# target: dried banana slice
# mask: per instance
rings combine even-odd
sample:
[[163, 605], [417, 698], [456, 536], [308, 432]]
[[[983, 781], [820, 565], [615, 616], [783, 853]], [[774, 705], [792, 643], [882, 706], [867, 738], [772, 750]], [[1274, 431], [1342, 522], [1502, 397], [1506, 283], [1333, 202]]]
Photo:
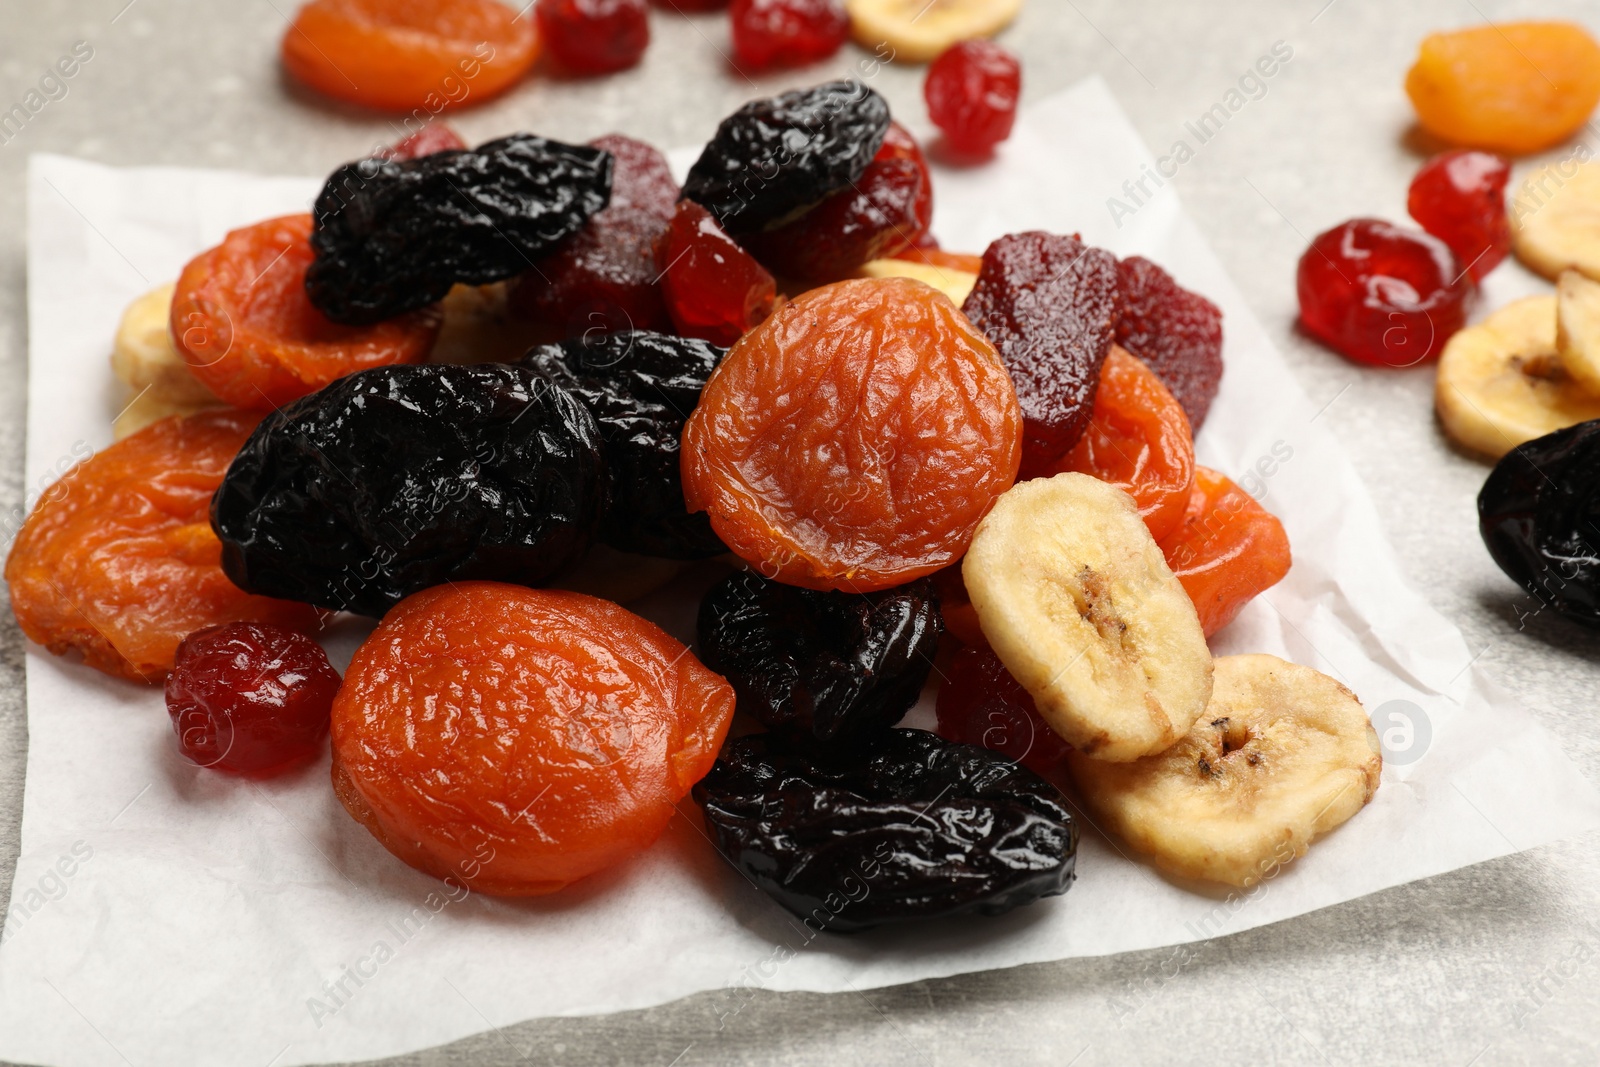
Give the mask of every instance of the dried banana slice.
[[853, 36], [860, 45], [889, 59], [915, 63], [931, 61], [953, 44], [966, 39], [993, 36], [1015, 19], [1022, 6], [1022, 0], [846, 0], [846, 8], [851, 19]]
[[1020, 483], [1002, 495], [977, 530], [963, 565], [964, 582], [983, 631], [999, 658], [1034, 698], [1039, 712], [1058, 734], [1085, 755], [1099, 760], [1128, 761], [1159, 752], [1183, 737], [1204, 710], [1211, 690], [1211, 659], [1195, 608], [1125, 492], [1087, 475], [1066, 473]]
[[1557, 349], [1563, 368], [1573, 380], [1590, 394], [1600, 396], [1600, 283], [1576, 271], [1567, 271], [1562, 274], [1558, 282], [1557, 311]]
[[1379, 785], [1382, 762], [1379, 741], [1358, 699], [1346, 688], [1320, 672], [1267, 655], [1241, 655], [1216, 659], [1212, 697], [1203, 717], [1185, 738], [1162, 754], [1119, 765], [1069, 754], [1069, 769], [1087, 806], [1102, 820], [1102, 828], [1117, 834], [1161, 869], [1182, 876], [1248, 887], [1307, 851], [1312, 841], [1348, 820], [1368, 802]]
[[857, 270], [857, 276], [870, 278], [903, 277], [914, 279], [940, 291], [950, 298], [959, 308], [977, 283], [978, 275], [973, 273], [939, 265], [889, 258], [868, 261]]
[[1448, 342], [1438, 365], [1435, 395], [1436, 410], [1447, 434], [1463, 447], [1497, 459], [1517, 445], [1578, 422], [1600, 417], [1600, 399], [1591, 396], [1569, 376], [1556, 350], [1557, 297], [1539, 295], [1511, 303], [1477, 325], [1457, 332]]
[[[1566, 270], [1576, 269], [1593, 278], [1600, 279], [1600, 160], [1583, 164], [1566, 161], [1532, 171], [1514, 193], [1510, 215], [1514, 253], [1527, 267], [1553, 280]], [[1562, 170], [1576, 171], [1572, 176], [1563, 175]]]
[[114, 338], [111, 361], [114, 374], [153, 410], [160, 403], [192, 408], [220, 403], [209, 390], [195, 378], [171, 342], [169, 322], [174, 283], [167, 283], [137, 298], [125, 309]]

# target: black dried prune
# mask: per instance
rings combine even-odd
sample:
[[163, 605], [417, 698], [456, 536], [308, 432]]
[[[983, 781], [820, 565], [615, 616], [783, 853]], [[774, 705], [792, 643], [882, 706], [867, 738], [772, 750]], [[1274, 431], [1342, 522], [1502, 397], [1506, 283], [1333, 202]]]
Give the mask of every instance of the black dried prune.
[[608, 204], [613, 158], [602, 149], [569, 145], [528, 134], [516, 134], [467, 150], [438, 152], [409, 161], [364, 160], [341, 167], [329, 177], [315, 203], [312, 245], [317, 256], [305, 275], [310, 301], [332, 321], [353, 325], [370, 324], [439, 301], [455, 283], [482, 285], [518, 274]]
[[916, 701], [932, 667], [943, 625], [931, 583], [925, 580], [871, 594], [810, 590], [775, 582], [749, 571], [738, 571], [711, 589], [701, 603], [698, 624], [700, 654], [708, 667], [726, 677], [736, 691], [739, 709], [789, 738], [809, 742], [848, 744], [895, 725]]
[[599, 428], [585, 406], [568, 392], [523, 368], [500, 364], [389, 366], [354, 373], [265, 417], [242, 447], [213, 498], [210, 521], [222, 544], [222, 569], [244, 590], [378, 617], [408, 594], [450, 580], [485, 579], [536, 585], [578, 558], [589, 545], [604, 509], [607, 480]]
[[703, 387], [725, 351], [704, 341], [645, 331], [605, 333], [591, 331], [576, 339], [532, 349], [522, 363], [530, 370], [566, 388], [584, 402], [599, 424], [612, 483], [611, 505], [600, 527], [599, 539], [618, 550], [677, 559], [707, 558], [727, 552], [704, 513], [690, 513], [685, 505], [680, 469], [680, 440], [687, 417], [698, 403]]
[[1111, 253], [1084, 245], [1077, 237], [1034, 231], [1005, 236], [992, 243], [984, 253], [979, 278], [961, 309], [997, 348], [1011, 374], [1024, 421], [1021, 478], [1051, 473], [1050, 467], [1077, 443], [1090, 419], [1101, 368], [1113, 342], [1119, 308], [1118, 261]]
[[859, 179], [881, 147], [891, 118], [886, 100], [861, 82], [841, 80], [749, 103], [723, 121], [688, 175], [682, 196], [707, 208], [727, 233], [737, 236], [781, 225]]
[[1507, 575], [1564, 617], [1590, 627], [1600, 628], [1600, 419], [1571, 426], [1518, 446], [1499, 460], [1479, 493], [1478, 504], [1481, 535], [1493, 559]]
[[1079, 831], [1057, 787], [1001, 754], [945, 740], [925, 731], [894, 729], [852, 755], [789, 748], [774, 734], [747, 735], [727, 744], [712, 771], [692, 790], [717, 849], [742, 873], [787, 910], [820, 928], [846, 933], [881, 924], [975, 912], [992, 915], [1068, 890], [1073, 879]]

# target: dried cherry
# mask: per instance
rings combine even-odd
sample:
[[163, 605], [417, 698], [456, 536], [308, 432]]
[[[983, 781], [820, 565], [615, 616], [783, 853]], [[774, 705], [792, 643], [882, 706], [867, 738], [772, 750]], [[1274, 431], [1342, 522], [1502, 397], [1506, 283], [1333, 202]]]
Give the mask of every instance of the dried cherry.
[[1120, 487], [1132, 496], [1153, 538], [1159, 540], [1175, 529], [1184, 519], [1194, 481], [1194, 448], [1188, 420], [1180, 405], [1150, 368], [1118, 346], [1113, 346], [1104, 364], [1094, 400], [1092, 417], [1081, 439], [1051, 473], [1076, 470]]
[[1559, 615], [1589, 627], [1600, 628], [1600, 534], [1596, 533], [1597, 491], [1600, 487], [1600, 420], [1579, 423], [1520, 445], [1500, 459], [1483, 485], [1477, 500], [1481, 537], [1500, 570]]
[[1317, 236], [1299, 261], [1297, 283], [1301, 325], [1311, 335], [1357, 363], [1405, 368], [1440, 355], [1447, 340], [1464, 325], [1474, 283], [1460, 268], [1448, 245], [1430, 234], [1401, 228], [1377, 219], [1353, 219]]
[[[905, 160], [914, 163], [921, 177], [920, 192], [912, 210], [913, 217], [918, 220], [920, 228], [906, 247], [891, 254], [895, 256], [902, 255], [913, 247], [931, 241], [936, 246], [929, 229], [933, 211], [933, 183], [930, 168], [921, 147], [913, 135], [897, 122], [891, 121], [886, 131], [883, 143], [874, 159], [874, 163], [892, 160]], [[970, 273], [977, 273], [979, 268], [975, 265]]]
[[858, 81], [836, 81], [751, 102], [724, 120], [691, 169], [682, 196], [707, 208], [726, 232], [736, 237], [784, 224], [840, 190], [858, 181], [881, 147], [889, 122], [889, 106], [877, 92]]
[[377, 617], [416, 590], [448, 581], [482, 578], [537, 584], [577, 559], [587, 549], [604, 510], [607, 482], [599, 428], [579, 399], [526, 369], [501, 364], [433, 365], [371, 369], [348, 377], [265, 418], [231, 464], [212, 505], [212, 526], [223, 542], [222, 567], [241, 588]]
[[309, 606], [249, 595], [231, 583], [218, 562], [222, 549], [207, 523], [207, 509], [228, 465], [259, 419], [256, 414], [221, 408], [190, 416], [166, 418], [96, 453], [68, 471], [43, 493], [16, 539], [4, 567], [12, 609], [24, 634], [57, 655], [78, 651], [89, 666], [114, 676], [157, 683], [171, 670], [179, 644], [187, 634], [214, 624], [248, 619], [302, 630], [316, 627], [316, 615]]
[[979, 746], [1001, 754], [1048, 778], [1060, 773], [1071, 746], [1059, 737], [1038, 713], [1033, 698], [1010, 673], [998, 657], [987, 645], [970, 645], [957, 650], [943, 678], [935, 704], [939, 735], [958, 743]]
[[1209, 637], [1230, 623], [1249, 601], [1284, 578], [1292, 563], [1289, 542], [1281, 522], [1234, 482], [1212, 469], [1196, 466], [1188, 507], [1181, 524], [1158, 543], [1169, 565], [1196, 607], [1205, 634]]
[[1108, 252], [1083, 245], [1079, 238], [1034, 231], [1004, 236], [987, 248], [977, 283], [963, 305], [963, 312], [996, 346], [1009, 369], [1024, 420], [1022, 471], [1025, 478], [1044, 472], [1076, 444], [1090, 418], [1100, 370], [1113, 341], [1119, 306], [1117, 260]]
[[988, 749], [953, 743], [925, 731], [894, 729], [851, 752], [820, 753], [786, 746], [771, 733], [734, 739], [694, 791], [714, 843], [725, 858], [780, 905], [817, 928], [847, 933], [882, 924], [971, 913], [994, 915], [1067, 890], [1073, 880], [1078, 829], [1058, 789], [1033, 772]]
[[399, 111], [424, 110], [433, 115], [450, 106], [484, 100], [506, 91], [526, 74], [538, 56], [539, 42], [533, 22], [494, 0], [312, 0], [302, 6], [284, 36], [281, 48], [282, 65], [293, 78], [329, 96], [375, 108]]
[[854, 744], [897, 723], [918, 698], [932, 668], [941, 629], [938, 604], [927, 580], [867, 595], [804, 589], [771, 581], [751, 571], [736, 571], [710, 590], [702, 602], [698, 619], [699, 648], [707, 666], [727, 678], [738, 696], [738, 709], [794, 742], [805, 744]]
[[374, 154], [380, 159], [400, 161], [415, 159], [438, 152], [465, 149], [469, 147], [456, 131], [442, 121], [433, 121], [392, 145]]
[[795, 220], [771, 230], [746, 236], [742, 244], [777, 274], [809, 282], [826, 282], [847, 277], [868, 260], [887, 257], [909, 246], [932, 219], [916, 214], [924, 201], [925, 172], [909, 159], [874, 160], [854, 187], [838, 192]]
[[995, 498], [1014, 482], [1020, 454], [1021, 419], [1009, 377], [993, 348], [940, 292], [906, 278], [844, 281], [810, 291], [784, 306], [736, 343], [711, 379], [685, 430], [682, 455], [685, 495], [690, 509], [710, 511], [713, 528], [731, 549], [770, 578], [811, 588], [865, 592], [899, 585], [932, 573], [960, 557]]
[[1511, 172], [1509, 160], [1491, 153], [1471, 150], [1457, 150], [1433, 157], [1418, 171], [1408, 190], [1408, 209], [1413, 218], [1427, 231], [1447, 243], [1475, 281], [1481, 281], [1511, 250], [1511, 231], [1506, 209], [1505, 191]]
[[170, 316], [172, 343], [194, 376], [221, 400], [240, 408], [270, 410], [304, 396], [349, 373], [375, 366], [423, 362], [436, 342], [442, 321], [437, 309], [425, 309], [364, 327], [333, 324], [309, 302], [304, 279], [314, 256], [309, 241], [313, 223], [309, 215], [290, 215], [231, 231], [221, 243], [188, 262], [174, 287]]
[[435, 877], [456, 879], [477, 892], [518, 896], [548, 894], [645, 849], [658, 837], [691, 787], [712, 765], [734, 712], [734, 691], [660, 628], [614, 604], [585, 595], [483, 582], [461, 582], [425, 590], [397, 604], [356, 653], [332, 710], [333, 787], [345, 809], [399, 859]]
[[591, 333], [577, 339], [530, 350], [523, 364], [578, 397], [595, 417], [602, 437], [612, 486], [608, 511], [599, 529], [599, 540], [622, 551], [679, 559], [707, 558], [727, 552], [704, 513], [691, 514], [685, 506], [680, 469], [680, 440], [687, 415], [698, 403], [705, 384], [724, 352], [702, 340], [638, 331], [619, 333]]
[[514, 280], [509, 291], [510, 304], [519, 316], [554, 327], [563, 336], [571, 337], [600, 332], [669, 329], [672, 323], [658, 283], [653, 250], [668, 225], [656, 215], [645, 210], [611, 207], [597, 214], [580, 230]]
[[673, 216], [679, 197], [679, 187], [665, 155], [648, 143], [619, 134], [609, 134], [590, 141], [589, 146], [610, 153], [613, 158], [613, 168], [610, 200], [606, 210], [635, 209], [649, 212], [665, 221]]
[[777, 300], [776, 280], [760, 263], [724, 233], [707, 210], [691, 200], [680, 202], [667, 230], [656, 243], [658, 279], [671, 319], [679, 333], [726, 347], [769, 316]]
[[466, 151], [443, 152], [408, 161], [365, 160], [340, 167], [328, 179], [314, 205], [315, 227], [310, 241], [317, 255], [305, 276], [312, 303], [333, 321], [355, 325], [368, 324], [437, 302], [456, 283], [482, 285], [518, 274], [608, 204], [613, 158], [603, 150], [559, 143], [529, 134], [515, 134]]
[[1010, 52], [990, 40], [976, 38], [958, 41], [931, 62], [924, 83], [924, 95], [930, 119], [942, 131], [948, 143], [958, 154], [980, 156], [991, 152], [995, 146], [1009, 137], [1015, 120], [1021, 89], [1021, 64]]
[[543, 41], [562, 66], [573, 73], [589, 75], [618, 71], [636, 65], [650, 42], [648, 11], [645, 0], [537, 0], [535, 10]]
[[733, 0], [730, 10], [731, 36], [735, 54], [740, 63], [754, 70], [803, 65], [819, 61], [836, 53], [850, 35], [850, 16], [833, 0]]
[[1142, 361], [1157, 375], [1183, 407], [1194, 432], [1198, 432], [1219, 389], [1224, 367], [1222, 312], [1202, 295], [1182, 288], [1163, 268], [1137, 255], [1118, 262], [1119, 308], [1115, 342]]
[[267, 777], [315, 759], [328, 733], [332, 703], [341, 681], [320, 645], [301, 633], [261, 623], [237, 622], [208, 627], [187, 636], [178, 648], [172, 673], [166, 678], [165, 701], [182, 756], [198, 766], [255, 777]]

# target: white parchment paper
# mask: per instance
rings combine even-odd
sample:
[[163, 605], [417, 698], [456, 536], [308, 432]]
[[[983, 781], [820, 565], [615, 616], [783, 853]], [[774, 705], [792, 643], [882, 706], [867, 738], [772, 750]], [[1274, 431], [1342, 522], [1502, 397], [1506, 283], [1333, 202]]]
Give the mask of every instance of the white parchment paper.
[[[508, 903], [455, 891], [398, 863], [340, 809], [328, 787], [326, 762], [290, 778], [254, 785], [190, 767], [177, 758], [160, 696], [31, 649], [27, 659], [29, 748], [22, 845], [0, 957], [0, 1058], [59, 1065], [286, 1065], [397, 1054], [531, 1017], [635, 1009], [710, 989], [707, 1025], [739, 1009], [748, 987], [835, 992], [1036, 961], [1141, 949], [1242, 930], [1580, 832], [1600, 823], [1600, 800], [1546, 732], [1476, 671], [1461, 635], [1407, 587], [1365, 491], [1169, 187], [1116, 227], [1105, 202], [1152, 160], [1102, 83], [1093, 80], [1031, 108], [996, 164], [965, 172], [939, 171], [937, 230], [947, 247], [980, 250], [995, 236], [1026, 228], [1074, 232], [1121, 254], [1146, 253], [1225, 309], [1228, 371], [1199, 444], [1201, 460], [1239, 479], [1285, 520], [1295, 552], [1294, 570], [1215, 641], [1218, 652], [1266, 651], [1330, 672], [1361, 695], [1390, 748], [1382, 786], [1371, 805], [1302, 860], [1249, 893], [1226, 895], [1164, 880], [1087, 829], [1072, 892], [1009, 915], [849, 937], [811, 934], [727, 869], [704, 840], [692, 804], [647, 855], [547, 900]], [[235, 226], [306, 207], [319, 182], [185, 169], [114, 169], [58, 157], [34, 157], [29, 180], [30, 415], [26, 478], [31, 488], [108, 438], [119, 395], [105, 361], [123, 306]], [[654, 596], [642, 609], [684, 639], [692, 637], [693, 601], [687, 583]], [[362, 630], [345, 633], [343, 656]]]

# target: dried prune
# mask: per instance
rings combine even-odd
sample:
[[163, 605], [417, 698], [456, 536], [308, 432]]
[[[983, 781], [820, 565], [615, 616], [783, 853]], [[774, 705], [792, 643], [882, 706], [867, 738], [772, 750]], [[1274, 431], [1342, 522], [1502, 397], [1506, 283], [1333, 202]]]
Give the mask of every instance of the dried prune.
[[607, 484], [600, 431], [579, 399], [526, 369], [500, 364], [384, 367], [351, 375], [266, 417], [239, 452], [212, 501], [211, 523], [223, 545], [223, 568], [239, 588], [378, 617], [409, 593], [450, 580], [483, 578], [535, 585], [577, 559], [590, 543], [604, 509]]
[[840, 80], [751, 102], [724, 120], [692, 168], [683, 189], [683, 196], [706, 207], [729, 234], [740, 236], [782, 224], [860, 179], [881, 146], [889, 123], [889, 106], [877, 92], [857, 81]]
[[775, 229], [745, 237], [742, 242], [757, 258], [778, 274], [807, 281], [832, 281], [844, 278], [869, 260], [886, 257], [909, 246], [926, 228], [930, 219], [916, 214], [923, 201], [924, 172], [915, 161], [905, 159], [874, 160], [855, 187], [838, 192], [798, 218]]
[[518, 274], [608, 204], [613, 158], [604, 150], [560, 143], [529, 134], [514, 134], [469, 150], [440, 152], [409, 161], [364, 160], [342, 166], [328, 178], [313, 207], [315, 226], [311, 239], [317, 257], [306, 272], [306, 287], [313, 304], [332, 321], [354, 325], [370, 324], [439, 301], [455, 282], [481, 285]]
[[1586, 626], [1600, 629], [1600, 535], [1594, 522], [1600, 503], [1600, 419], [1568, 427], [1518, 446], [1501, 458], [1482, 487], [1478, 499], [1480, 533], [1493, 559], [1508, 576], [1560, 615]]
[[1053, 785], [998, 752], [948, 741], [925, 731], [893, 729], [854, 752], [820, 753], [787, 747], [773, 734], [748, 735], [729, 743], [709, 774], [693, 789], [716, 847], [730, 863], [783, 907], [817, 928], [846, 933], [881, 924], [977, 912], [991, 916], [1067, 890], [1073, 880], [1078, 830], [1061, 794]]
[[1078, 238], [1033, 231], [1001, 237], [987, 248], [978, 281], [961, 310], [996, 346], [1010, 371], [1024, 419], [1022, 476], [1036, 476], [1073, 447], [1089, 422], [1101, 367], [1113, 342], [1119, 304], [1116, 258], [1108, 252], [1083, 245]]
[[704, 513], [690, 513], [685, 505], [680, 470], [680, 440], [685, 420], [698, 403], [704, 385], [724, 353], [708, 342], [643, 331], [618, 333], [587, 333], [581, 338], [535, 348], [526, 355], [524, 365], [567, 389], [585, 403], [600, 427], [612, 484], [610, 504], [598, 536], [607, 545], [626, 552], [680, 559], [705, 558], [727, 552]]
[[667, 222], [648, 211], [611, 207], [595, 216], [578, 232], [512, 282], [509, 301], [519, 316], [556, 328], [564, 336], [631, 330], [663, 330], [672, 326], [658, 282], [653, 247], [667, 228]]
[[1223, 371], [1222, 312], [1207, 299], [1180, 286], [1164, 269], [1147, 259], [1135, 256], [1122, 260], [1118, 265], [1120, 311], [1116, 329], [1116, 343], [1145, 362], [1184, 408], [1194, 432], [1198, 433], [1217, 393]]
[[707, 666], [729, 679], [738, 695], [738, 708], [789, 739], [804, 743], [852, 743], [896, 724], [917, 699], [931, 670], [941, 628], [938, 605], [928, 580], [868, 595], [809, 590], [770, 581], [751, 571], [737, 571], [709, 591], [702, 603], [698, 621], [699, 647]]

